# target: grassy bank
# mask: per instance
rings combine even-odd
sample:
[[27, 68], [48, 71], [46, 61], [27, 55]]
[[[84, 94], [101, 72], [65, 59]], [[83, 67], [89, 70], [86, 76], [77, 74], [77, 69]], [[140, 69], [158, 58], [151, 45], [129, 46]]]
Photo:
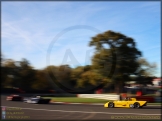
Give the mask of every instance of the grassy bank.
[[108, 100], [100, 99], [87, 98], [83, 98], [71, 97], [43, 97], [46, 98], [50, 98], [53, 100], [51, 101], [61, 102], [65, 102], [78, 103], [104, 103], [108, 102]]
[[162, 105], [162, 103], [147, 103], [150, 105]]

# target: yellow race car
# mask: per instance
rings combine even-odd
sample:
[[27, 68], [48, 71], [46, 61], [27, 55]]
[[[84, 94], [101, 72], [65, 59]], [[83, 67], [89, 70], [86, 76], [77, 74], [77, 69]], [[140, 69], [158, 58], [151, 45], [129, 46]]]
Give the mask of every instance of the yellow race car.
[[104, 104], [104, 107], [107, 108], [121, 107], [126, 108], [142, 108], [142, 107], [147, 105], [147, 101], [137, 101], [136, 98], [127, 98], [129, 97], [126, 98], [123, 100], [110, 101]]

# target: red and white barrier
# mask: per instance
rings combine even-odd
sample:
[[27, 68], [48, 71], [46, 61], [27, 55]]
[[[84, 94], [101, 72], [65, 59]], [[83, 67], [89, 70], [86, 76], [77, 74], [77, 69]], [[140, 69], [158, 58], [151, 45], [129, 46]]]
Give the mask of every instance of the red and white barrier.
[[[120, 95], [110, 94], [78, 94], [77, 97], [80, 98], [93, 98], [98, 99], [113, 100], [120, 100]], [[147, 101], [149, 103], [160, 103], [162, 100], [162, 98], [161, 97], [147, 96], [130, 96], [133, 97], [140, 101]]]
[[77, 97], [80, 98], [92, 98], [99, 99], [112, 100], [119, 100], [120, 99], [120, 95], [106, 94], [78, 94]]

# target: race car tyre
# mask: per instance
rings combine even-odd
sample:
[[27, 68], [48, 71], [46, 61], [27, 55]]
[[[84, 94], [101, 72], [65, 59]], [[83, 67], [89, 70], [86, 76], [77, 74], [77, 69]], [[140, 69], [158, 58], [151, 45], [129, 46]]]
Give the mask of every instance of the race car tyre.
[[134, 105], [132, 104], [129, 105], [130, 108], [134, 108]]
[[140, 104], [137, 102], [134, 103], [134, 108], [140, 108]]
[[114, 107], [114, 103], [113, 102], [109, 102], [108, 106], [109, 108], [113, 108]]

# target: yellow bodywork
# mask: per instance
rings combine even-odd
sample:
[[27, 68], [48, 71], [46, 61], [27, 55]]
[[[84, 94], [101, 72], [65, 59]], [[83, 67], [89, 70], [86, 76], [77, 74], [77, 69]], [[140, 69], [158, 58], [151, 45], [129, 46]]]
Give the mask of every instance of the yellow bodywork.
[[104, 104], [104, 107], [107, 108], [108, 108], [108, 104], [111, 102], [113, 102], [114, 106], [115, 107], [119, 107], [130, 108], [130, 105], [132, 105], [136, 103], [137, 102], [141, 105], [140, 106], [140, 107], [145, 106], [146, 106], [147, 101], [138, 101], [135, 99], [137, 98], [129, 98], [132, 100], [125, 101], [127, 100], [122, 100], [110, 101]]

